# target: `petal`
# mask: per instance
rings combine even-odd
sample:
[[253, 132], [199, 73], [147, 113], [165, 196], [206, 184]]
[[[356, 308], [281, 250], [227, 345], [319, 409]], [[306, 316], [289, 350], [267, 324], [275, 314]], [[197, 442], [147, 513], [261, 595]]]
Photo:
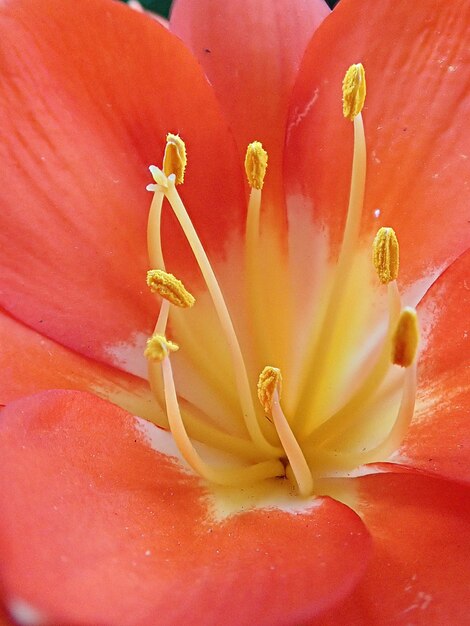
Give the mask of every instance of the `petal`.
[[0, 607], [0, 626], [14, 626], [12, 622], [8, 619], [7, 613], [5, 612], [1, 606]]
[[0, 404], [5, 404], [22, 396], [53, 388], [58, 389], [72, 389], [92, 392], [124, 408], [133, 414], [153, 420], [160, 410], [156, 405], [146, 381], [77, 354], [44, 337], [5, 314], [0, 312], [0, 369], [2, 373], [0, 380]]
[[300, 514], [277, 510], [247, 510], [220, 520], [211, 513], [211, 499], [201, 482], [178, 466], [175, 460], [152, 450], [134, 419], [117, 407], [84, 393], [57, 391], [24, 398], [5, 407], [0, 425], [0, 455], [3, 461], [0, 476], [0, 520], [1, 578], [7, 607], [12, 598], [19, 598], [56, 623], [153, 625], [162, 619], [166, 624], [272, 624], [282, 615], [286, 623], [299, 623], [347, 595], [364, 570], [370, 549], [369, 538], [360, 519], [349, 508], [327, 497], [316, 500]]
[[[213, 94], [197, 62], [178, 39], [154, 20], [117, 2], [105, 0], [82, 0], [78, 14], [73, 0], [22, 0], [0, 4], [0, 37], [4, 43], [0, 64], [3, 85], [0, 95], [0, 162], [2, 166], [0, 256], [3, 269], [0, 283], [1, 303], [10, 313], [51, 338], [82, 353], [139, 373], [127, 353], [135, 343], [139, 349], [155, 321], [155, 302], [146, 291], [145, 276], [148, 265], [146, 246], [146, 223], [151, 196], [144, 188], [151, 181], [147, 165], [161, 160], [167, 131], [180, 132], [187, 142], [190, 164], [182, 193], [210, 251], [223, 258], [225, 234], [237, 232], [244, 209], [245, 193], [239, 160]], [[187, 260], [192, 258], [172, 220], [167, 229], [166, 261], [173, 272], [198, 276]]]
[[[286, 118], [289, 98], [303, 53], [313, 33], [330, 11], [323, 0], [297, 0], [289, 2], [288, 9], [284, 0], [225, 0], [222, 4], [217, 0], [207, 0], [195, 2], [188, 0], [176, 0], [171, 14], [170, 28], [184, 40], [203, 67], [225, 112], [229, 123], [235, 135], [241, 158], [245, 156], [247, 145], [254, 140], [261, 141], [270, 156], [264, 196], [275, 197], [280, 201], [283, 192], [281, 170]], [[279, 206], [271, 206], [270, 210], [283, 212], [281, 202]]]
[[381, 225], [391, 226], [396, 230], [401, 246], [400, 281], [405, 285], [420, 278], [429, 276], [445, 267], [468, 246], [468, 220], [470, 163], [470, 135], [466, 132], [470, 91], [470, 51], [467, 44], [470, 34], [470, 4], [464, 0], [449, 3], [427, 0], [411, 5], [405, 0], [386, 0], [379, 2], [365, 3], [360, 0], [343, 0], [319, 28], [308, 47], [293, 94], [288, 131], [286, 162], [286, 180], [292, 214], [307, 207], [320, 227], [326, 227], [333, 244], [337, 244], [342, 234], [349, 193], [353, 132], [351, 123], [342, 117], [341, 84], [346, 69], [353, 63], [362, 62], [366, 70], [368, 93], [363, 114], [369, 153], [363, 221], [363, 235], [368, 243]]
[[364, 578], [344, 605], [324, 614], [321, 619], [310, 622], [310, 626], [437, 626], [448, 624], [459, 626], [467, 625], [470, 606], [468, 583], [470, 576], [470, 495], [468, 488], [453, 483], [414, 474], [381, 474], [355, 479], [361, 503], [358, 509], [373, 537], [375, 550], [373, 559]]
[[456, 260], [427, 293], [419, 308], [424, 337], [420, 360], [419, 393], [415, 417], [398, 456], [393, 460], [456, 480], [470, 482], [470, 388], [468, 384], [470, 369], [470, 249]]

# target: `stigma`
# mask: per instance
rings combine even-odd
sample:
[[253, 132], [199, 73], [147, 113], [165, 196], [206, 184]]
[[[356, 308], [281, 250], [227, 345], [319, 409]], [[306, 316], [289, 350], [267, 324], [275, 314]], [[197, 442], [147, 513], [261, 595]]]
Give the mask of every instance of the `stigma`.
[[[146, 188], [154, 193], [149, 215], [147, 238], [150, 269], [147, 274], [147, 286], [158, 301], [155, 329], [146, 346], [150, 386], [166, 417], [155, 419], [159, 425], [170, 430], [183, 458], [196, 473], [209, 482], [235, 487], [260, 481], [289, 480], [300, 497], [315, 496], [317, 478], [348, 472], [369, 462], [383, 461], [400, 447], [414, 413], [419, 329], [416, 310], [403, 305], [397, 281], [399, 277], [399, 241], [391, 225], [382, 226], [369, 244], [366, 272], [371, 284], [366, 298], [357, 298], [357, 285], [364, 285], [364, 246], [360, 234], [366, 178], [366, 142], [362, 115], [366, 94], [365, 68], [359, 63], [348, 68], [342, 84], [343, 116], [353, 122], [354, 139], [349, 199], [339, 255], [328, 275], [328, 285], [312, 318], [295, 314], [295, 307], [302, 307], [301, 299], [292, 298], [288, 261], [263, 227], [263, 188], [269, 173], [267, 152], [257, 139], [248, 145], [244, 166], [249, 187], [242, 267], [237, 268], [242, 285], [238, 298], [244, 311], [229, 306], [223, 286], [201, 241], [177, 186], [183, 186], [187, 160], [185, 143], [179, 135], [168, 133], [161, 167], [149, 167], [154, 183]], [[167, 270], [162, 246], [161, 215], [164, 202], [173, 211], [194, 256], [204, 287], [198, 286], [198, 301], [179, 279]], [[353, 340], [355, 330], [370, 324], [366, 301], [374, 311], [373, 296], [385, 304], [381, 333], [370, 327], [369, 352], [359, 351]], [[177, 386], [191, 363], [203, 381], [200, 393], [191, 397]], [[276, 313], [268, 317], [265, 308], [275, 284], [284, 288]], [[201, 328], [205, 337], [214, 337], [214, 358], [200, 345]], [[208, 460], [196, 444], [203, 443], [215, 452]], [[213, 408], [215, 399], [228, 410], [226, 418]], [[389, 402], [390, 388], [396, 401]], [[301, 350], [288, 349], [295, 344], [301, 346]]]

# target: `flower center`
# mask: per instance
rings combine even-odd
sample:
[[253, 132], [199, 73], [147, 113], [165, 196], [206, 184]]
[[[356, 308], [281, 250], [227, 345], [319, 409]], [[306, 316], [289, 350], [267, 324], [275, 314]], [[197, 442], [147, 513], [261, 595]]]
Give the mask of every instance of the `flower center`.
[[[368, 462], [384, 460], [399, 447], [413, 414], [416, 391], [416, 357], [418, 333], [416, 310], [402, 306], [397, 284], [399, 254], [397, 238], [392, 228], [380, 228], [373, 243], [373, 264], [380, 282], [387, 291], [386, 329], [375, 335], [356, 286], [361, 280], [364, 268], [359, 238], [366, 174], [366, 143], [361, 111], [367, 90], [362, 64], [350, 66], [343, 82], [343, 114], [354, 123], [354, 145], [349, 205], [339, 256], [313, 319], [296, 323], [291, 300], [287, 294], [291, 293], [285, 256], [260, 230], [263, 185], [269, 159], [260, 142], [249, 144], [244, 165], [251, 190], [246, 218], [245, 253], [246, 316], [250, 327], [249, 345], [242, 350], [242, 342], [215, 273], [175, 185], [183, 183], [187, 152], [180, 137], [168, 134], [162, 169], [149, 167], [155, 182], [147, 188], [154, 193], [148, 220], [148, 248], [151, 268], [146, 279], [150, 290], [162, 298], [159, 316], [145, 352], [148, 361], [150, 386], [158, 402], [166, 408], [167, 422], [160, 424], [170, 429], [181, 453], [192, 469], [209, 481], [223, 485], [242, 485], [282, 476], [291, 479], [301, 496], [314, 494], [316, 477], [349, 470]], [[220, 365], [215, 357], [212, 366], [194, 338], [197, 334], [188, 322], [184, 309], [201, 306], [178, 279], [166, 271], [161, 242], [161, 211], [166, 198], [187, 239], [200, 270], [221, 331], [217, 331], [227, 349]], [[172, 363], [182, 352], [191, 353], [207, 379], [207, 388], [196, 403], [177, 391]], [[230, 404], [235, 396], [237, 429], [210, 419], [211, 388], [225, 397]], [[365, 321], [369, 346], [358, 367], [357, 349], [351, 340], [357, 319]], [[267, 319], [266, 306], [273, 283], [286, 292], [277, 302], [275, 320]], [[283, 371], [271, 360], [277, 343], [300, 346], [282, 359]], [[199, 442], [231, 457], [214, 463], [200, 450]], [[170, 330], [182, 344], [177, 356], [170, 356], [180, 348], [166, 337], [170, 315], [175, 321]], [[286, 403], [281, 406], [282, 373], [286, 378]], [[227, 384], [226, 369], [233, 377], [233, 385]], [[253, 376], [254, 366], [262, 370], [257, 380]], [[290, 334], [282, 330], [287, 323]], [[254, 399], [257, 391], [259, 404]]]

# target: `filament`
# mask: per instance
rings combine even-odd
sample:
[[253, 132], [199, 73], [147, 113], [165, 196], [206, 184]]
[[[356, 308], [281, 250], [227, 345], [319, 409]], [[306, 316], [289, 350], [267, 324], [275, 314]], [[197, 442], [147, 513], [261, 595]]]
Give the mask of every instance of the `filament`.
[[[321, 332], [317, 340], [310, 339], [307, 345], [311, 344], [301, 374], [302, 385], [300, 395], [295, 414], [305, 416], [304, 422], [298, 426], [303, 437], [311, 433], [318, 419], [317, 413], [321, 404], [322, 396], [321, 392], [327, 372], [325, 366], [327, 362], [339, 315], [340, 305], [346, 290], [345, 285], [349, 277], [358, 240], [364, 195], [366, 171], [366, 146], [364, 128], [360, 112], [354, 119], [354, 148], [349, 202], [346, 223], [340, 252], [336, 270], [325, 313]], [[315, 392], [312, 399], [312, 373], [315, 381]]]
[[169, 425], [176, 444], [183, 457], [193, 470], [209, 481], [221, 485], [244, 485], [266, 479], [284, 475], [284, 468], [281, 462], [274, 459], [260, 462], [249, 466], [237, 468], [215, 467], [203, 460], [194, 447], [186, 431], [180, 412], [170, 359], [167, 355], [161, 364], [163, 374], [165, 398]]
[[223, 296], [211, 265], [187, 212], [170, 176], [168, 189], [166, 195], [190, 245], [210, 293], [220, 322], [229, 345], [241, 407], [248, 432], [256, 445], [263, 451], [275, 456], [280, 455], [281, 449], [268, 443], [262, 433], [257, 419], [251, 394], [247, 372], [240, 346]]

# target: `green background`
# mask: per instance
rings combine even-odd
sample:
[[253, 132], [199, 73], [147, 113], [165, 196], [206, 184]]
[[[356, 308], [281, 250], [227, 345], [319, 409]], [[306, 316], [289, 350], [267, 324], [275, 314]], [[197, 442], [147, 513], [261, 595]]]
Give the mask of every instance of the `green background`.
[[[171, 0], [140, 0], [141, 4], [146, 8], [154, 12], [167, 17], [168, 15], [171, 4]], [[326, 0], [328, 5], [332, 8], [340, 0]]]

